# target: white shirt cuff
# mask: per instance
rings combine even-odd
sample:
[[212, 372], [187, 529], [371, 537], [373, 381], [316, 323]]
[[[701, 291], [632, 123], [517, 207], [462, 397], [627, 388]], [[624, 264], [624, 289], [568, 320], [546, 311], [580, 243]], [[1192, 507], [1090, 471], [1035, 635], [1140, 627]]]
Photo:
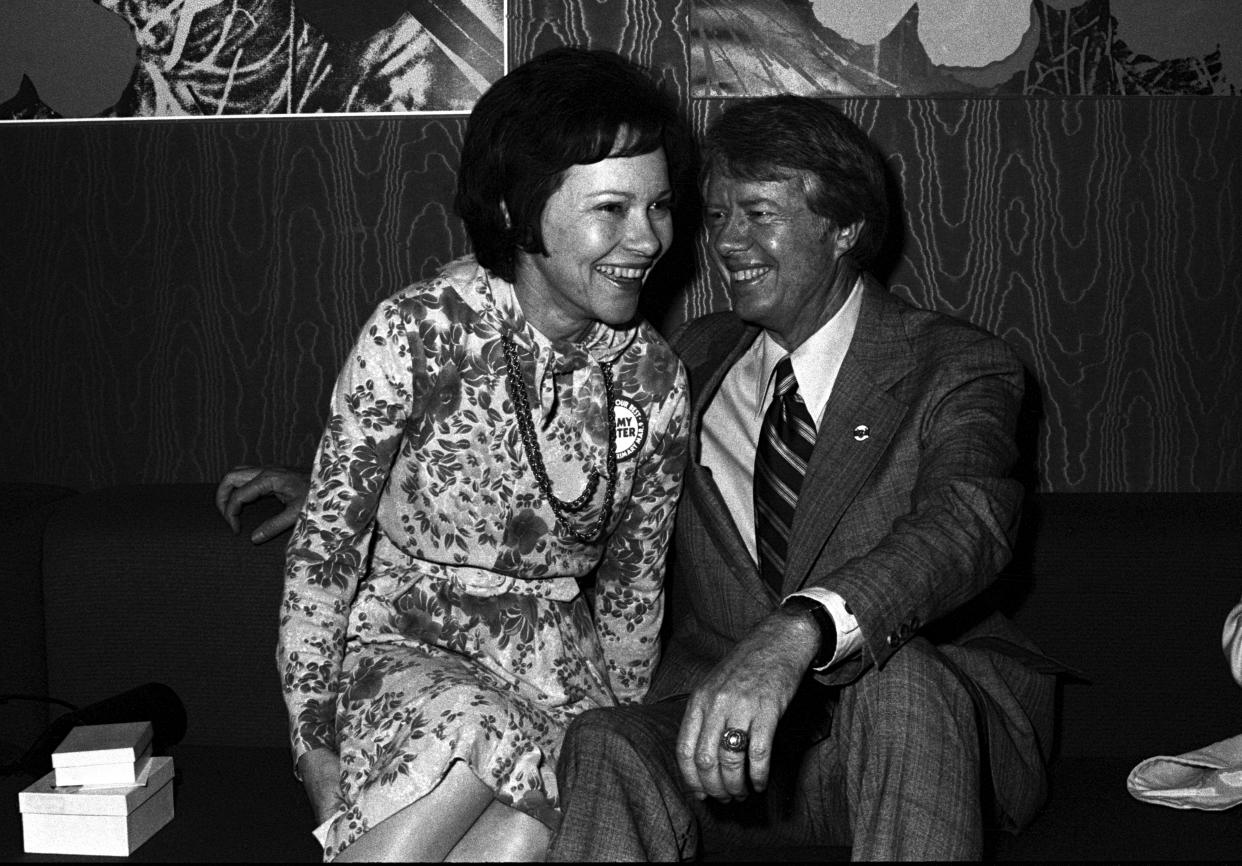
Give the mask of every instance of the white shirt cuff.
[[836, 631], [836, 645], [832, 658], [824, 666], [815, 668], [816, 672], [822, 673], [858, 650], [863, 641], [857, 619], [850, 613], [844, 599], [834, 591], [820, 587], [808, 587], [790, 595], [806, 597], [820, 604], [826, 609], [834, 624]]

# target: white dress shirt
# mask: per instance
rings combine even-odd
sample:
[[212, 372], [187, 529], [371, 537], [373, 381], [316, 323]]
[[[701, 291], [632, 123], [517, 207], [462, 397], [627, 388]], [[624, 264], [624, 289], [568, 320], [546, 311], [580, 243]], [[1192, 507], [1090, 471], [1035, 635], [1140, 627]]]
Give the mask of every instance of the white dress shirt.
[[[701, 435], [701, 464], [710, 470], [753, 561], [758, 562], [753, 499], [753, 469], [762, 420], [774, 394], [774, 368], [787, 354], [765, 330], [727, 373], [704, 414]], [[816, 332], [789, 354], [801, 397], [817, 429], [857, 324], [863, 293], [860, 278], [841, 309]], [[825, 606], [836, 627], [836, 645], [834, 655], [821, 671], [848, 657], [862, 645], [862, 638], [856, 618], [849, 612], [846, 601], [834, 591], [819, 587], [808, 587], [793, 594], [808, 597]]]

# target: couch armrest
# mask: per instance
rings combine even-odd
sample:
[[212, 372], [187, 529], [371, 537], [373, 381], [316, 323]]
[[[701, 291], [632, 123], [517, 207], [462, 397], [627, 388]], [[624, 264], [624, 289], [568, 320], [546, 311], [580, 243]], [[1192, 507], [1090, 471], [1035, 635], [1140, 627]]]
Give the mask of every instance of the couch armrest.
[[[2, 484], [0, 488], [0, 591], [4, 592], [5, 602], [0, 608], [0, 638], [3, 642], [3, 661], [0, 665], [0, 694], [47, 695], [47, 675], [41, 571], [44, 528], [57, 504], [75, 495], [75, 491], [64, 487], [40, 484]], [[0, 707], [0, 764], [13, 759], [32, 743], [48, 722], [48, 705], [35, 701], [10, 701]]]

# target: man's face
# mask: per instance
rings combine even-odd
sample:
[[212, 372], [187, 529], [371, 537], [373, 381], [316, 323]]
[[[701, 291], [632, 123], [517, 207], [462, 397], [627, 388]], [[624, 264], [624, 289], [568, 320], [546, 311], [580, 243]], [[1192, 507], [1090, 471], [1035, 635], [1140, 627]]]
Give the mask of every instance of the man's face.
[[809, 210], [802, 176], [790, 170], [788, 179], [761, 181], [735, 179], [716, 171], [709, 176], [705, 191], [705, 221], [714, 260], [728, 282], [733, 309], [741, 319], [764, 328], [787, 350], [792, 351], [829, 319], [842, 306], [852, 286], [845, 286], [833, 291], [834, 266], [838, 257], [852, 246], [862, 223], [841, 228]]

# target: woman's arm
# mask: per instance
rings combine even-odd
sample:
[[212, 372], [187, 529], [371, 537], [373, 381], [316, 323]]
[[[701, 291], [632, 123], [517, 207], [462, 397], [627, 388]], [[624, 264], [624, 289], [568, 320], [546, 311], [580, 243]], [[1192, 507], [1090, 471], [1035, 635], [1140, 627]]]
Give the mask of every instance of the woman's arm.
[[386, 302], [371, 316], [342, 370], [334, 388], [329, 419], [318, 449], [312, 473], [311, 486], [288, 546], [277, 658], [289, 719], [294, 757], [301, 767], [303, 755], [316, 750], [337, 751], [335, 718], [339, 676], [350, 609], [360, 579], [365, 573], [377, 505], [401, 438], [412, 395], [411, 355], [400, 311], [394, 303]]

